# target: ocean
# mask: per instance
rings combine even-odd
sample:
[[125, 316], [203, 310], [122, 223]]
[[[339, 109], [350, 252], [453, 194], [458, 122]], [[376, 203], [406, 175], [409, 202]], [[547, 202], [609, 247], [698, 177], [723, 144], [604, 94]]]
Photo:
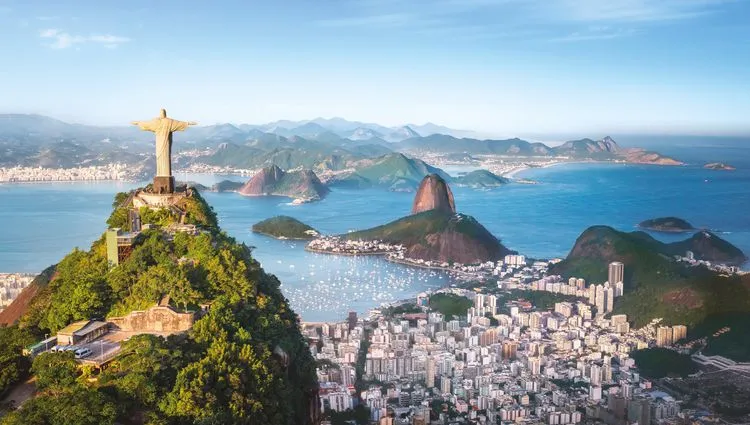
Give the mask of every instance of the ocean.
[[[518, 176], [539, 181], [536, 185], [513, 184], [487, 191], [453, 187], [458, 211], [474, 216], [508, 247], [533, 258], [564, 257], [582, 231], [592, 225], [608, 225], [624, 231], [635, 231], [637, 223], [645, 219], [669, 215], [685, 218], [697, 227], [710, 229], [750, 254], [750, 148], [734, 143], [729, 146], [663, 146], [660, 151], [686, 161], [689, 165], [676, 167], [614, 164], [567, 164], [523, 171]], [[284, 294], [305, 321], [341, 320], [349, 310], [363, 312], [382, 303], [414, 296], [421, 291], [446, 285], [453, 281], [447, 274], [393, 264], [376, 257], [339, 257], [306, 252], [302, 242], [276, 240], [252, 233], [249, 228], [258, 221], [280, 214], [294, 216], [324, 233], [335, 234], [382, 224], [409, 214], [413, 193], [395, 193], [378, 190], [335, 190], [322, 202], [293, 206], [288, 199], [279, 197], [249, 198], [233, 193], [206, 193], [205, 197], [218, 214], [221, 226], [231, 235], [253, 247], [255, 256], [267, 271], [280, 277]], [[114, 194], [139, 185], [114, 182], [77, 183], [0, 184], [0, 272], [36, 272], [57, 261], [74, 247], [86, 248], [103, 232]], [[725, 161], [737, 167], [737, 171], [715, 171], [701, 168], [705, 161]], [[189, 179], [208, 184], [227, 178], [241, 180], [238, 176], [190, 175]], [[688, 236], [654, 234], [661, 240], [674, 241]]]

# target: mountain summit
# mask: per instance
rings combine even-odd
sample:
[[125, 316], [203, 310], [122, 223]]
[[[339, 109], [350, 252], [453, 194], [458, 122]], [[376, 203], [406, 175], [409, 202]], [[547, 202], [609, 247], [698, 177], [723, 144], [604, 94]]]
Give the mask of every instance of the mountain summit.
[[430, 210], [438, 210], [452, 213], [456, 213], [454, 198], [451, 190], [444, 179], [436, 174], [428, 174], [422, 181], [417, 192], [413, 203], [412, 214], [416, 214]]

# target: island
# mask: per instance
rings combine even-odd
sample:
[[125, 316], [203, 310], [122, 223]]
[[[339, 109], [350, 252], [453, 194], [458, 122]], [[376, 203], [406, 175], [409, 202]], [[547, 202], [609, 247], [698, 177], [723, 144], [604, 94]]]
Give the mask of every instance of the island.
[[280, 239], [310, 240], [320, 235], [319, 232], [310, 226], [292, 217], [286, 216], [276, 216], [257, 223], [252, 226], [252, 232]]
[[713, 162], [715, 163], [709, 163], [705, 164], [703, 168], [712, 170], [729, 171], [733, 171], [737, 169], [735, 167], [725, 163], [717, 162]]
[[679, 233], [692, 231], [696, 229], [686, 220], [676, 217], [661, 217], [657, 218], [646, 220], [638, 224], [638, 227], [642, 229], [656, 232], [673, 233]]
[[293, 198], [295, 204], [320, 200], [326, 196], [330, 190], [324, 185], [313, 171], [309, 170], [303, 170], [288, 172], [283, 171], [280, 167], [275, 165], [265, 168], [256, 174], [244, 185], [237, 191], [244, 196], [282, 196]]

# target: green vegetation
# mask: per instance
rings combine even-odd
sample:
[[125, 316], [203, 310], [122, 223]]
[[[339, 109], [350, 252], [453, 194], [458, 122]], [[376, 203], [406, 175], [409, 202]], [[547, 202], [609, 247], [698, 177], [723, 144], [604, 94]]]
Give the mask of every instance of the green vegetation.
[[705, 338], [706, 346], [702, 349], [702, 353], [708, 355], [720, 355], [731, 359], [738, 362], [750, 362], [750, 345], [745, 338], [750, 334], [750, 312], [744, 313], [729, 313], [713, 315], [708, 317], [693, 328], [689, 329], [688, 340], [695, 340]]
[[[315, 365], [298, 327], [297, 317], [281, 293], [278, 280], [264, 272], [246, 247], [215, 228], [215, 215], [199, 196], [195, 195], [180, 206], [188, 218], [207, 231], [196, 236], [178, 232], [172, 239], [159, 230], [148, 230], [139, 236], [129, 257], [109, 272], [103, 238], [95, 242], [89, 251], [75, 250], [57, 265], [57, 273], [48, 284], [39, 288], [19, 326], [0, 330], [0, 379], [5, 388], [23, 377], [29, 365], [16, 355], [32, 334], [37, 336], [56, 331], [73, 321], [125, 314], [132, 310], [152, 306], [165, 296], [169, 296], [173, 307], [179, 310], [195, 310], [198, 303], [211, 303], [210, 311], [198, 320], [189, 332], [166, 339], [147, 335], [136, 336], [124, 343], [122, 355], [97, 377], [73, 367], [76, 363], [68, 354], [42, 354], [35, 359], [32, 370], [39, 383], [40, 394], [3, 419], [2, 424], [98, 424], [127, 423], [133, 414], [144, 415], [148, 424], [297, 424], [305, 421], [308, 392], [316, 387]], [[285, 366], [273, 352], [282, 349], [290, 360]], [[118, 207], [109, 220], [117, 221]], [[169, 220], [164, 214], [158, 220]]]
[[426, 175], [434, 173], [439, 175], [447, 181], [451, 181], [451, 177], [443, 171], [427, 164], [422, 160], [408, 157], [400, 153], [390, 153], [374, 160], [365, 162], [352, 173], [338, 178], [331, 184], [346, 186], [351, 186], [363, 188], [368, 187], [379, 187], [389, 189], [404, 189], [413, 190], [417, 188], [422, 180]]
[[34, 338], [28, 329], [21, 329], [17, 326], [0, 327], [0, 398], [14, 385], [22, 380], [28, 374], [30, 366], [30, 362], [28, 358], [22, 355], [22, 349], [34, 342]]
[[[664, 318], [667, 324], [685, 324], [692, 327], [709, 316], [725, 312], [750, 312], [750, 276], [723, 276], [701, 267], [688, 267], [672, 260], [671, 256], [678, 250], [685, 248], [685, 242], [670, 244], [661, 243], [643, 232], [624, 233], [605, 226], [594, 226], [582, 233], [568, 256], [563, 262], [551, 267], [550, 272], [568, 277], [574, 276], [584, 278], [590, 282], [604, 282], [607, 278], [607, 263], [618, 260], [625, 264], [625, 295], [615, 301], [615, 314], [623, 313], [639, 327], [658, 317]], [[724, 251], [726, 242], [717, 237], [704, 238], [701, 231], [689, 240], [701, 245], [704, 253], [714, 248]]]
[[419, 313], [423, 312], [421, 308], [414, 304], [402, 304], [402, 305], [391, 307], [386, 308], [382, 310], [383, 315], [390, 318], [396, 316], [406, 314]]
[[662, 217], [646, 220], [638, 224], [638, 227], [649, 230], [663, 232], [683, 232], [692, 230], [695, 228], [690, 223], [683, 219], [676, 217]]
[[429, 300], [429, 306], [431, 309], [439, 312], [445, 316], [447, 320], [451, 320], [455, 316], [465, 316], [469, 308], [473, 305], [472, 301], [465, 297], [449, 293], [440, 293], [431, 296]]
[[669, 376], [685, 377], [698, 371], [698, 368], [689, 355], [681, 354], [675, 351], [664, 348], [649, 348], [631, 353], [631, 357], [634, 359], [639, 370], [644, 376], [654, 379], [658, 379]]
[[465, 186], [477, 188], [487, 188], [498, 187], [509, 183], [509, 179], [497, 175], [487, 170], [475, 170], [463, 176], [456, 178], [454, 184], [458, 186]]
[[[430, 210], [421, 213], [405, 217], [384, 225], [361, 231], [349, 233], [341, 236], [351, 240], [379, 240], [394, 244], [402, 244], [410, 251], [410, 256], [440, 261], [470, 263], [479, 259], [483, 261], [494, 260], [511, 252], [503, 246], [498, 239], [494, 236], [473, 217], [462, 214], [453, 214], [438, 210]], [[437, 235], [453, 238], [451, 244], [440, 244]]]
[[287, 216], [277, 216], [262, 221], [253, 225], [251, 231], [263, 234], [277, 238], [306, 240], [313, 239], [318, 232], [310, 226], [294, 218]]
[[349, 409], [342, 412], [330, 411], [330, 417], [331, 425], [349, 425], [353, 423], [360, 425], [365, 425], [370, 423], [370, 410], [364, 404], [359, 404], [353, 409]]

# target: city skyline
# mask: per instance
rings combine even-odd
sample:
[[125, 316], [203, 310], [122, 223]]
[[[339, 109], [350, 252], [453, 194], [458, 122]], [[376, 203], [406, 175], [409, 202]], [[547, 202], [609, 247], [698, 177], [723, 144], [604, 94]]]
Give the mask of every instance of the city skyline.
[[0, 112], [37, 113], [68, 121], [97, 125], [125, 124], [132, 117], [163, 106], [176, 116], [191, 116], [204, 126], [220, 122], [251, 123], [336, 117], [388, 125], [429, 122], [501, 136], [529, 133], [600, 133], [749, 134], [750, 128], [744, 119], [750, 112], [750, 100], [735, 95], [750, 88], [747, 72], [750, 28], [742, 19], [750, 10], [747, 0], [620, 0], [616, 1], [422, 0], [409, 2], [358, 0], [310, 6], [298, 1], [250, 5], [238, 2], [183, 7], [175, 3], [134, 2], [126, 6], [63, 2], [52, 5], [34, 2], [7, 1], [0, 3], [0, 36], [13, 42], [0, 47], [4, 63], [0, 88], [6, 95], [0, 103]]

